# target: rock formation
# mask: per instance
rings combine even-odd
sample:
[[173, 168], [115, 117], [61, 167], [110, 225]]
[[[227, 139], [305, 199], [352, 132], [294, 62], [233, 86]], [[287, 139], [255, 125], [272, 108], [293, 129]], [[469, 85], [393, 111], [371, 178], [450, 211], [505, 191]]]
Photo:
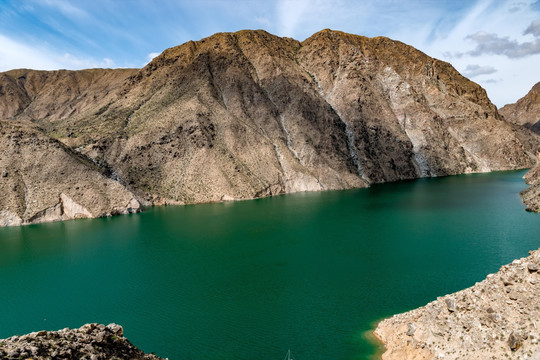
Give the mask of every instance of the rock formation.
[[506, 105], [499, 110], [500, 114], [503, 115], [504, 119], [510, 122], [523, 126], [532, 130], [538, 134], [540, 134], [540, 82], [533, 86], [533, 88], [522, 98], [515, 103]]
[[382, 360], [481, 359], [540, 359], [540, 346], [538, 345], [540, 337], [540, 303], [537, 298], [540, 291], [540, 250], [530, 252], [530, 256], [501, 267], [497, 273], [488, 275], [486, 279], [465, 290], [439, 298], [423, 307], [382, 321], [378, 324], [375, 334], [385, 345], [387, 351], [382, 355]]
[[537, 159], [536, 164], [524, 177], [526, 181], [530, 186], [530, 187], [520, 193], [521, 197], [526, 206], [528, 211], [540, 212], [540, 147], [537, 153]]
[[121, 326], [114, 324], [110, 324], [106, 326], [98, 324], [87, 324], [78, 329], [65, 329], [57, 331], [41, 331], [19, 336], [14, 336], [0, 341], [0, 358], [8, 360], [23, 359], [43, 360], [48, 359], [75, 359], [84, 360], [119, 359], [142, 360], [157, 360], [162, 359], [152, 354], [146, 354], [131, 344], [123, 335], [123, 330]]
[[[14, 224], [82, 216], [94, 216], [137, 211], [138, 205], [179, 204], [253, 198], [291, 192], [364, 187], [372, 183], [426, 177], [531, 167], [532, 154], [540, 142], [530, 133], [523, 133], [502, 119], [482, 88], [462, 76], [449, 64], [432, 58], [405, 44], [382, 37], [369, 38], [324, 29], [302, 42], [274, 36], [263, 31], [244, 31], [218, 34], [166, 50], [142, 69], [52, 71], [15, 70], [0, 74], [0, 113], [3, 137], [18, 129], [23, 144], [40, 160], [31, 165], [22, 157], [12, 156], [5, 144], [0, 150], [0, 171], [9, 175], [0, 179], [0, 187], [8, 192], [9, 201], [0, 205], [0, 222]], [[32, 186], [24, 186], [29, 176], [14, 175], [37, 167]], [[35, 138], [50, 145], [35, 147]], [[65, 206], [67, 197], [80, 206]], [[84, 199], [101, 199], [92, 205]]]

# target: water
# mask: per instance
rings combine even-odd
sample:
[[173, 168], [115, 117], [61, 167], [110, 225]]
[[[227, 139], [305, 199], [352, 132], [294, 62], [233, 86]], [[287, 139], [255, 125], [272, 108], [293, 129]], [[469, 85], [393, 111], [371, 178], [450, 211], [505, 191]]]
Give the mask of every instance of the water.
[[527, 255], [528, 250], [540, 247], [540, 215], [525, 212], [517, 193], [525, 187], [520, 171], [421, 180], [373, 186], [369, 189], [296, 194], [244, 202], [161, 208], [134, 215], [0, 229], [0, 338], [45, 329], [75, 328], [89, 322], [122, 324], [129, 339], [144, 350], [172, 359], [282, 359], [289, 348], [297, 360], [338, 359], [367, 359], [376, 351], [364, 335], [381, 318], [423, 305], [439, 296], [470, 286], [512, 259]]

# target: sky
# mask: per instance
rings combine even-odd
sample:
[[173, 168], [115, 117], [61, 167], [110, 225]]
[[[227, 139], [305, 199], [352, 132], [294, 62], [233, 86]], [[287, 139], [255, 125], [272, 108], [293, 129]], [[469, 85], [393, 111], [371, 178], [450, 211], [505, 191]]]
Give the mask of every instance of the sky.
[[21, 68], [48, 70], [63, 69], [142, 67], [164, 50], [191, 40], [198, 40], [218, 32], [229, 32], [247, 29], [263, 29], [273, 34], [303, 40], [318, 31], [327, 28], [370, 37], [385, 36], [411, 45], [431, 56], [451, 63], [457, 70], [486, 89], [491, 101], [499, 107], [516, 101], [527, 93], [535, 83], [540, 81], [540, 0], [332, 0], [67, 0], [0, 0], [0, 71]]

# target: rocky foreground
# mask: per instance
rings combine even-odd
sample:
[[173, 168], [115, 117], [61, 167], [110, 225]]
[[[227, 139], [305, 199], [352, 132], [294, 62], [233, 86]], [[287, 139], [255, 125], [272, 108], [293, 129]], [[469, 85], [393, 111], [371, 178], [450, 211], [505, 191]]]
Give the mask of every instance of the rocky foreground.
[[65, 329], [57, 331], [40, 331], [21, 336], [14, 336], [0, 341], [0, 359], [31, 359], [35, 360], [44, 359], [66, 359], [89, 360], [121, 359], [138, 360], [156, 360], [163, 359], [151, 354], [146, 354], [131, 344], [123, 335], [123, 328], [116, 324], [103, 325], [97, 324], [87, 324], [78, 329]]
[[375, 336], [381, 340], [387, 349], [382, 357], [383, 360], [420, 360], [443, 359], [447, 360], [482, 359], [540, 359], [540, 272], [540, 250], [530, 252], [530, 256], [515, 261], [502, 267], [497, 273], [488, 275], [486, 279], [465, 290], [439, 298], [423, 307], [382, 321], [375, 330]]

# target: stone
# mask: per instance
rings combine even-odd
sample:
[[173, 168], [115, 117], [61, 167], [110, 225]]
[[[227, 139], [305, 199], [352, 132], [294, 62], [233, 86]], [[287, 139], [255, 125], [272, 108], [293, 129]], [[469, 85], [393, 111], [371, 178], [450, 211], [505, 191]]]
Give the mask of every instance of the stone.
[[99, 324], [86, 324], [77, 329], [64, 329], [57, 331], [41, 331], [24, 335], [19, 337], [15, 336], [4, 340], [0, 340], [0, 359], [28, 359], [32, 356], [38, 359], [92, 359], [96, 360], [113, 359], [156, 360], [161, 360], [156, 355], [146, 354], [131, 344], [123, 335], [123, 329], [120, 325], [114, 324], [105, 325]]
[[114, 323], [110, 323], [112, 324], [107, 325], [107, 328], [112, 331], [114, 335], [119, 336], [123, 336], [123, 330], [122, 326], [119, 325]]
[[[537, 276], [527, 272], [527, 263], [538, 263], [540, 249], [531, 252], [529, 257], [516, 261], [510, 266], [502, 266], [498, 272], [471, 287], [449, 295], [440, 297], [420, 308], [394, 316], [379, 323], [374, 333], [377, 338], [381, 340], [386, 350], [381, 359], [388, 360], [419, 359], [425, 360], [502, 359], [509, 358], [510, 351], [516, 351], [516, 358], [540, 359], [540, 348], [538, 344], [538, 330], [537, 323], [540, 319], [540, 304], [537, 297], [540, 292], [540, 281], [533, 284], [526, 280]], [[447, 300], [454, 299], [458, 312], [437, 311], [448, 307]], [[421, 324], [420, 330], [416, 330], [412, 339], [409, 324]], [[511, 279], [514, 285], [502, 287], [503, 279]], [[517, 299], [511, 301], [509, 297]], [[509, 295], [506, 290], [511, 290]]]
[[409, 336], [413, 336], [416, 330], [416, 325], [413, 323], [408, 323], [408, 329], [406, 334]]
[[511, 350], [514, 351], [518, 350], [522, 345], [524, 340], [525, 340], [529, 337], [525, 334], [522, 334], [514, 332], [512, 332], [509, 337], [508, 340], [508, 344]]
[[445, 298], [445, 303], [449, 312], [455, 312], [456, 310], [455, 300], [451, 298], [447, 298], [446, 300]]
[[537, 264], [532, 263], [528, 263], [527, 267], [528, 271], [532, 273], [533, 272], [537, 272], [539, 268]]

